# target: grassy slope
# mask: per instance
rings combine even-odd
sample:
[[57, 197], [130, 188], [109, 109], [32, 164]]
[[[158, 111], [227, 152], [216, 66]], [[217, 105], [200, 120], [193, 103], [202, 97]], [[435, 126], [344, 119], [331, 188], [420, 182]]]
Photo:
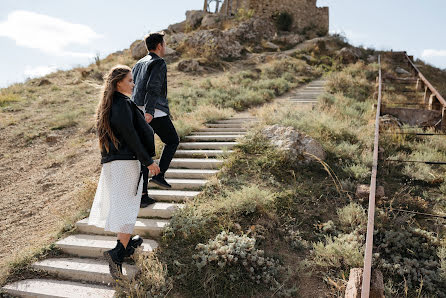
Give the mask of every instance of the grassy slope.
[[[100, 168], [99, 157], [94, 129], [94, 114], [102, 82], [101, 75], [117, 63], [132, 66], [135, 62], [127, 50], [109, 56], [96, 65], [65, 71], [61, 71], [0, 90], [0, 114], [0, 163], [2, 168], [0, 187], [3, 199], [0, 204], [2, 232], [0, 238], [4, 244], [0, 250], [1, 262], [1, 279], [3, 284], [10, 268], [23, 268], [23, 262], [30, 263], [31, 257], [53, 242], [64, 232], [72, 230], [76, 220], [85, 216], [93, 198]], [[176, 63], [168, 64], [170, 102], [175, 124], [180, 136], [186, 135], [206, 122], [228, 117], [240, 110], [264, 103], [318, 74], [313, 70], [309, 70], [305, 62], [290, 57], [285, 60], [275, 59], [272, 52], [270, 62], [258, 66], [255, 58], [226, 64], [226, 72], [216, 69], [199, 74], [185, 74], [176, 70]], [[250, 78], [239, 82], [244, 70], [258, 68], [256, 82], [249, 86]], [[289, 69], [287, 78], [282, 76], [282, 71]], [[12, 266], [4, 266], [13, 260]], [[162, 145], [158, 142], [158, 152]]]
[[[238, 297], [277, 296], [320, 297], [342, 296], [348, 279], [349, 269], [362, 266], [366, 226], [367, 201], [355, 197], [356, 185], [369, 182], [374, 122], [373, 96], [377, 65], [358, 63], [329, 76], [328, 93], [321, 98], [319, 108], [312, 110], [273, 104], [261, 108], [256, 112], [263, 121], [245, 140], [228, 160], [218, 177], [197, 199], [175, 215], [156, 256], [149, 259], [142, 258], [137, 261], [143, 269], [153, 262], [164, 269], [163, 274], [156, 275], [150, 268], [143, 271], [139, 279], [130, 285], [125, 283], [120, 286], [121, 293], [135, 296], [148, 290], [158, 294], [167, 292], [189, 297], [206, 296]], [[446, 288], [446, 244], [443, 240], [446, 231], [441, 220], [412, 215], [398, 210], [416, 211], [444, 215], [446, 211], [445, 198], [444, 166], [397, 165], [381, 163], [378, 183], [385, 186], [386, 196], [377, 202], [375, 266], [383, 272], [387, 297], [440, 297]], [[291, 126], [321, 142], [327, 152], [326, 165], [314, 163], [305, 167], [290, 163], [286, 157], [270, 146], [260, 131], [263, 126], [273, 124]], [[441, 140], [408, 137], [403, 139], [391, 134], [380, 141], [386, 157], [401, 154], [418, 155], [425, 151], [446, 161], [446, 148]], [[266, 268], [263, 264], [267, 258], [272, 265]], [[255, 241], [254, 247], [248, 245], [249, 241]]]

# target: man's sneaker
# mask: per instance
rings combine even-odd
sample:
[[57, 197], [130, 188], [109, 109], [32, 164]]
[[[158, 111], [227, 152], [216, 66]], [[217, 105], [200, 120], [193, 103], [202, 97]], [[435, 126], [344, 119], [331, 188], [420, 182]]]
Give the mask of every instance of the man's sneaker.
[[149, 194], [143, 194], [141, 197], [140, 208], [144, 208], [150, 205], [155, 203], [156, 201], [152, 198], [147, 195]]
[[131, 257], [134, 253], [136, 248], [137, 248], [141, 246], [143, 242], [143, 239], [138, 235], [134, 235], [129, 241], [125, 251], [124, 257]]
[[109, 266], [110, 273], [114, 280], [121, 279], [122, 275], [122, 264], [126, 250], [120, 240], [117, 240], [117, 245], [112, 249], [104, 252], [103, 255], [109, 265]]
[[150, 182], [156, 184], [161, 187], [168, 189], [172, 188], [171, 187], [171, 185], [167, 183], [164, 177], [164, 174], [161, 174], [161, 173], [157, 175], [152, 177], [150, 180]]

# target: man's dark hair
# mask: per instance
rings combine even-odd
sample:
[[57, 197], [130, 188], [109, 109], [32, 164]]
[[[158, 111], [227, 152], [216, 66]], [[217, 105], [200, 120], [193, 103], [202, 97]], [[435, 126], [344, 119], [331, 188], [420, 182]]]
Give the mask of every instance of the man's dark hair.
[[156, 50], [157, 46], [161, 43], [162, 44], [164, 40], [164, 32], [158, 32], [156, 33], [151, 33], [145, 37], [145, 43], [148, 51]]

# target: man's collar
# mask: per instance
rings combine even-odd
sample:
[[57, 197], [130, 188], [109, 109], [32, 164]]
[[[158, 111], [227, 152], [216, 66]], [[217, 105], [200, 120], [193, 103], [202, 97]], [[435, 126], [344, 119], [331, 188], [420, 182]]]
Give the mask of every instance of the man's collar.
[[161, 58], [154, 52], [149, 52], [150, 55], [155, 58]]

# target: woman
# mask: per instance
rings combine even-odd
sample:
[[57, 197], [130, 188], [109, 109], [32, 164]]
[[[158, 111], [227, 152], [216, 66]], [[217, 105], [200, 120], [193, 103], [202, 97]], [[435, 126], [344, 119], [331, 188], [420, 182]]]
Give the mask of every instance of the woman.
[[134, 248], [142, 245], [142, 239], [138, 236], [130, 239], [133, 231], [139, 209], [142, 190], [141, 175], [141, 164], [148, 167], [149, 172], [153, 175], [158, 174], [160, 170], [157, 164], [151, 158], [155, 155], [154, 136], [153, 131], [146, 122], [142, 114], [135, 104], [129, 98], [132, 93], [134, 85], [130, 67], [119, 65], [112, 68], [105, 80], [102, 96], [97, 109], [96, 124], [101, 152], [101, 157], [102, 170], [89, 218], [88, 224], [100, 227], [105, 230], [117, 233], [117, 246], [109, 251], [104, 252], [104, 256], [109, 263], [110, 272], [114, 279], [118, 278], [122, 272], [122, 264], [124, 257], [130, 256], [134, 252]]

